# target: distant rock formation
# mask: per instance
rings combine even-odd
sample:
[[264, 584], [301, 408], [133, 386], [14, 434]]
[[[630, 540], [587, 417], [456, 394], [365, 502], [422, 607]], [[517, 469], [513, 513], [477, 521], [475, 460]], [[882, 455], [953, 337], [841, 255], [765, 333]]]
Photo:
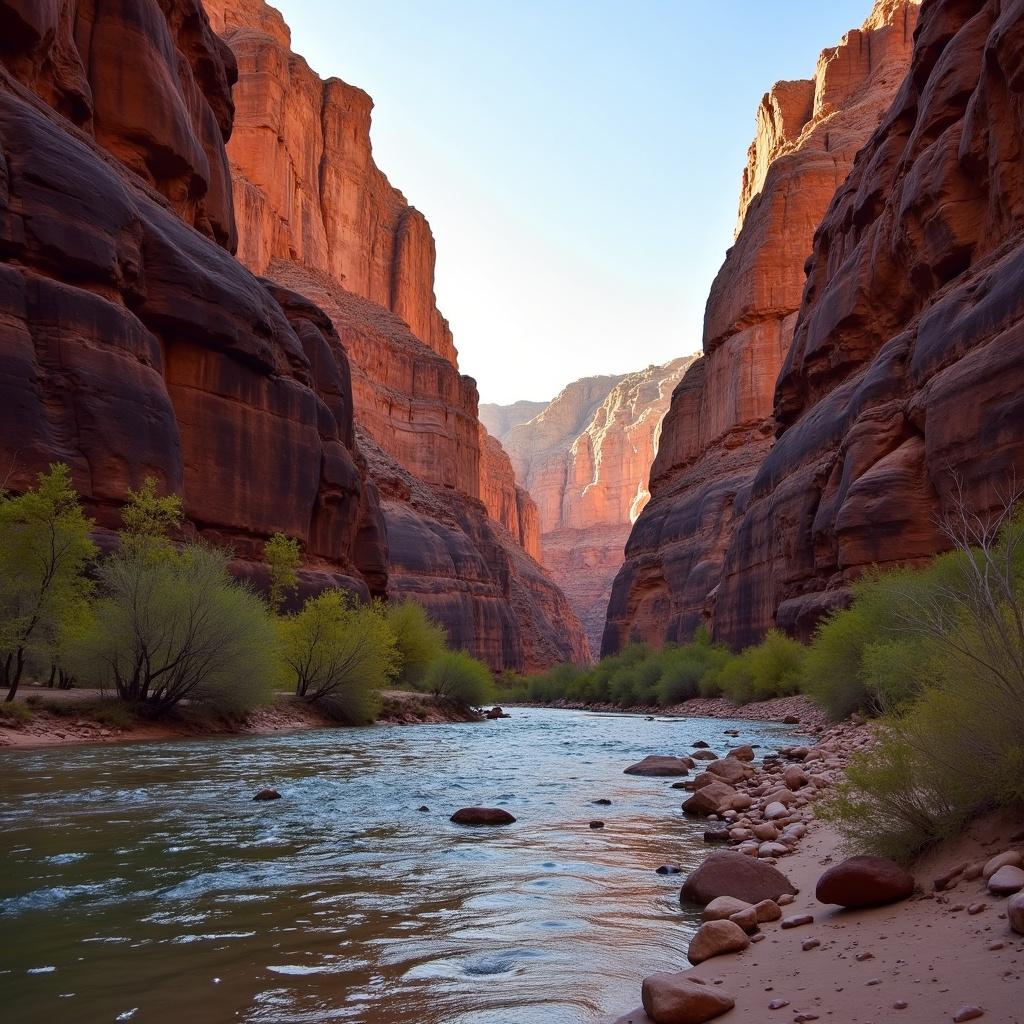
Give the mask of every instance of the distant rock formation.
[[127, 490], [152, 474], [163, 488], [181, 494], [191, 529], [236, 551], [238, 571], [259, 577], [263, 543], [276, 530], [298, 537], [307, 551], [304, 590], [339, 584], [365, 595], [385, 591], [387, 565], [383, 521], [354, 438], [349, 361], [328, 318], [303, 297], [258, 280], [230, 255], [236, 240], [225, 140], [232, 129], [235, 58], [209, 27], [200, 0], [136, 0], [95, 5], [0, 1], [0, 463], [7, 487], [23, 489], [51, 462], [67, 462], [88, 509], [103, 529], [115, 528]]
[[554, 661], [584, 661], [590, 656], [582, 628], [563, 596], [529, 556], [539, 553], [536, 511], [527, 493], [516, 482], [508, 458], [479, 425], [475, 381], [459, 373], [451, 331], [436, 307], [434, 292], [434, 241], [428, 224], [374, 164], [370, 142], [371, 100], [364, 92], [337, 79], [322, 80], [290, 47], [290, 33], [281, 15], [262, 0], [206, 0], [212, 23], [235, 53], [239, 68], [236, 125], [229, 147], [241, 259], [256, 272], [308, 297], [327, 313], [351, 359], [354, 409], [373, 477], [386, 497], [383, 507], [389, 558], [389, 596], [413, 597], [429, 608], [453, 641], [487, 660], [496, 669], [540, 668]]
[[[796, 563], [815, 563], [822, 541], [810, 535], [814, 513], [804, 504], [800, 520], [789, 514], [760, 520], [756, 539], [752, 520], [740, 538], [736, 532], [750, 501], [752, 487], [777, 437], [773, 408], [776, 383], [791, 347], [815, 231], [858, 155], [885, 117], [909, 67], [918, 7], [915, 0], [879, 0], [864, 25], [821, 54], [814, 80], [778, 83], [762, 100], [741, 188], [738, 235], [711, 289], [705, 316], [703, 359], [693, 365], [678, 387], [663, 427], [662, 442], [651, 475], [652, 499], [634, 527], [610, 602], [602, 650], [612, 652], [631, 640], [685, 640], [701, 622], [713, 623], [716, 637], [738, 644], [758, 638], [775, 620], [780, 604], [811, 581], [794, 577]], [[816, 605], [819, 611], [841, 597], [843, 576], [835, 566], [812, 584], [828, 592]], [[872, 315], [861, 307], [841, 328], [849, 335], [858, 335]], [[839, 246], [825, 257], [834, 275], [851, 250]], [[868, 203], [847, 216], [874, 216], [880, 211]], [[885, 311], [891, 301], [881, 292], [874, 297], [878, 308]], [[872, 202], [880, 209], [885, 193], [876, 188]], [[912, 543], [896, 559], [920, 552]], [[794, 615], [783, 613], [779, 621], [793, 625]], [[814, 316], [805, 297], [803, 317]], [[865, 156], [856, 165], [864, 175]], [[935, 551], [934, 537], [924, 545]]]
[[632, 525], [649, 498], [647, 483], [651, 465], [658, 448], [662, 420], [673, 390], [692, 361], [690, 357], [625, 375], [586, 378], [571, 384], [524, 423], [519, 417], [531, 414], [539, 403], [519, 402], [512, 406], [481, 405], [481, 420], [502, 439], [516, 474], [536, 501], [539, 515], [541, 562], [564, 591], [586, 627], [594, 651], [599, 644], [612, 581], [622, 563], [624, 546]]

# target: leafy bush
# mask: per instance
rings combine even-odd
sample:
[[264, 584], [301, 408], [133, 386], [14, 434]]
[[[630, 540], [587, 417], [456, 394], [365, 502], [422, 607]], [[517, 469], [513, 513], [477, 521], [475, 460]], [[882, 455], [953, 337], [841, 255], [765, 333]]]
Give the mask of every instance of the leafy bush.
[[492, 679], [490, 671], [484, 664], [463, 651], [448, 651], [434, 661], [427, 672], [424, 681], [424, 688], [439, 696], [447, 698], [465, 706], [476, 707], [488, 702], [492, 693]]
[[18, 728], [32, 720], [33, 714], [32, 708], [24, 703], [15, 701], [0, 703], [0, 725]]
[[299, 583], [298, 570], [302, 563], [302, 556], [299, 541], [276, 532], [265, 544], [264, 555], [269, 571], [269, 581], [268, 604], [273, 612], [279, 612], [288, 597], [297, 592]]
[[[843, 661], [857, 670], [860, 698], [887, 712], [881, 722], [882, 740], [870, 754], [856, 759], [826, 809], [852, 846], [906, 860], [933, 842], [959, 832], [972, 817], [990, 808], [1024, 804], [1024, 521], [1007, 510], [988, 522], [960, 508], [948, 534], [956, 549], [920, 572], [904, 570], [870, 579], [861, 586], [851, 609], [834, 617], [826, 627], [843, 637]], [[833, 709], [852, 705], [850, 673], [832, 682], [837, 698], [823, 677], [817, 684], [818, 695]]]
[[395, 637], [380, 605], [359, 605], [352, 596], [339, 590], [328, 590], [306, 601], [301, 611], [279, 621], [281, 676], [284, 682], [297, 696], [323, 707], [334, 717], [351, 724], [365, 724], [374, 720], [380, 706], [380, 693], [398, 674], [400, 657]]
[[13, 701], [28, 661], [49, 663], [63, 629], [81, 621], [87, 613], [91, 584], [84, 572], [98, 551], [89, 536], [94, 523], [84, 516], [67, 467], [53, 464], [47, 473], [40, 474], [37, 487], [17, 496], [0, 491], [0, 684], [7, 689], [7, 701]]
[[410, 600], [389, 604], [386, 610], [387, 622], [395, 638], [400, 659], [397, 683], [415, 687], [422, 682], [430, 666], [442, 655], [446, 648], [446, 635], [443, 628], [431, 622], [422, 606]]
[[95, 605], [92, 623], [75, 654], [80, 672], [104, 688], [113, 686], [121, 699], [161, 714], [186, 699], [201, 701], [225, 713], [239, 714], [268, 699], [273, 681], [273, 632], [263, 603], [249, 587], [233, 580], [228, 571], [229, 553], [200, 545], [187, 545], [179, 551], [169, 546], [128, 543], [102, 561], [97, 572], [100, 596]]

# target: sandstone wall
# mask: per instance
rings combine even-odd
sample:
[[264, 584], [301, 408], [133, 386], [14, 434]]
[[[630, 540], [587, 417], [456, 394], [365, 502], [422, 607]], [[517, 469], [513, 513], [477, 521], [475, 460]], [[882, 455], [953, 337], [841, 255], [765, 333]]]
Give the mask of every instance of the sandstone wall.
[[[864, 25], [821, 54], [813, 80], [777, 83], [762, 101], [757, 114], [757, 131], [742, 179], [738, 234], [712, 287], [705, 315], [704, 356], [681, 381], [664, 424], [662, 441], [651, 477], [652, 499], [634, 527], [609, 605], [602, 650], [610, 653], [631, 640], [657, 641], [686, 639], [701, 622], [714, 623], [717, 635], [737, 643], [756, 636], [770, 624], [770, 617], [746, 622], [747, 609], [726, 610], [718, 587], [752, 483], [775, 440], [773, 408], [776, 380], [790, 349], [815, 231], [856, 157], [884, 117], [908, 70], [918, 9], [915, 0], [879, 0]], [[779, 522], [773, 530], [776, 543], [785, 527]]]
[[594, 651], [600, 641], [612, 581], [622, 562], [623, 550], [631, 526], [648, 500], [648, 476], [659, 442], [661, 424], [674, 387], [692, 360], [681, 359], [626, 375], [588, 378], [569, 385], [544, 409], [526, 422], [516, 423], [508, 410], [517, 408], [520, 416], [530, 412], [532, 403], [482, 409], [481, 415], [498, 429], [506, 427], [501, 439], [508, 452], [515, 473], [538, 503], [541, 561], [568, 597], [585, 625]]
[[114, 528], [127, 490], [153, 474], [165, 489], [181, 494], [191, 528], [236, 550], [239, 570], [257, 575], [264, 540], [278, 529], [301, 539], [309, 554], [305, 585], [342, 584], [366, 594], [385, 590], [386, 570], [382, 520], [353, 437], [351, 380], [347, 357], [328, 319], [304, 298], [259, 281], [230, 254], [235, 238], [224, 141], [231, 131], [234, 58], [210, 29], [198, 0], [40, 3], [0, 0], [0, 463], [10, 488], [26, 488], [50, 462], [66, 462], [100, 528]]
[[[254, 270], [310, 298], [328, 314], [351, 359], [355, 418], [374, 456], [370, 473], [388, 483], [384, 514], [390, 559], [389, 596], [413, 596], [427, 606], [453, 639], [499, 668], [541, 667], [543, 660], [585, 660], [590, 656], [580, 625], [554, 585], [528, 555], [539, 554], [537, 513], [528, 493], [516, 483], [508, 457], [479, 427], [475, 381], [459, 373], [451, 335], [434, 299], [434, 243], [427, 221], [392, 187], [373, 161], [370, 140], [371, 101], [365, 93], [334, 78], [323, 82], [290, 47], [290, 34], [280, 14], [261, 0], [206, 0], [213, 22], [237, 56], [236, 129], [229, 146], [238, 220], [240, 258]], [[485, 522], [489, 513], [504, 529]]]

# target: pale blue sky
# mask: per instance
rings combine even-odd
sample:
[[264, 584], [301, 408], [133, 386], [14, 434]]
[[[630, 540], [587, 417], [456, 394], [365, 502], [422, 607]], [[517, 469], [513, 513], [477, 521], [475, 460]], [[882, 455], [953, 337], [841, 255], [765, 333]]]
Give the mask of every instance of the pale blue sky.
[[454, 331], [462, 371], [477, 378], [482, 402], [550, 398], [565, 384], [582, 376], [631, 370], [699, 350], [705, 297], [732, 238], [740, 178], [760, 96], [777, 80], [812, 76], [818, 53], [868, 16], [871, 0], [515, 0], [273, 0], [293, 29], [293, 46], [322, 76], [337, 76], [366, 90], [375, 99], [372, 138], [376, 160], [394, 184], [429, 218], [438, 244], [437, 295]]

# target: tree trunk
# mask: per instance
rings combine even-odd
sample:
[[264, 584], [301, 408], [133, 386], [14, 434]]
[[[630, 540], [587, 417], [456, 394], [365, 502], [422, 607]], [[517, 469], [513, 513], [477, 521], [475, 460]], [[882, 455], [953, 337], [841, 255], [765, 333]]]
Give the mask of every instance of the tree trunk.
[[16, 696], [23, 672], [24, 666], [24, 648], [19, 648], [16, 653], [13, 673], [12, 675], [10, 664], [10, 655], [5, 665], [5, 683], [9, 684], [6, 702], [13, 702]]

